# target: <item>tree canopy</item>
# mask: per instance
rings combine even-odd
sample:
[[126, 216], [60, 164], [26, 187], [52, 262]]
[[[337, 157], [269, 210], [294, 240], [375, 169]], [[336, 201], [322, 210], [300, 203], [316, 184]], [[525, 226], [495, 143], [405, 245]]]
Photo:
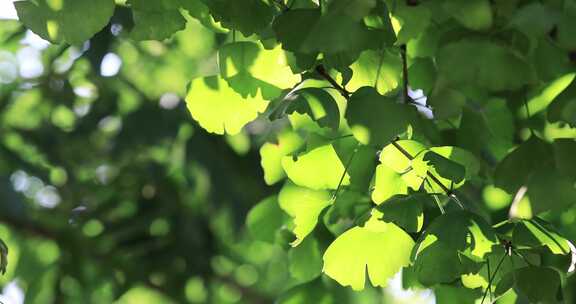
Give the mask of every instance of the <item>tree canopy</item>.
[[[17, 20], [0, 20], [0, 269], [4, 286], [15, 284], [24, 291], [26, 303], [402, 303], [568, 303], [575, 302], [576, 223], [576, 0], [22, 0], [14, 2]], [[8, 297], [6, 286], [2, 300], [19, 302]]]

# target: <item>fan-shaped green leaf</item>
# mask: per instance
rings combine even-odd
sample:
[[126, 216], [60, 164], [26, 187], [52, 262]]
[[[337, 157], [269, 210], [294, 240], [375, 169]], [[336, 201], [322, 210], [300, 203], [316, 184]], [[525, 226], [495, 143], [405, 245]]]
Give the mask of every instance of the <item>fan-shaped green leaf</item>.
[[342, 234], [329, 246], [324, 255], [324, 272], [344, 286], [351, 286], [355, 291], [364, 289], [366, 272], [373, 286], [386, 286], [390, 278], [403, 267], [409, 265], [410, 255], [414, 242], [408, 234], [394, 224], [382, 222], [377, 219], [378, 215], [374, 214], [364, 227], [355, 227]]
[[387, 200], [383, 203], [377, 206], [377, 210], [383, 214], [381, 220], [387, 222], [392, 222], [406, 230], [408, 232], [419, 232], [422, 227], [424, 219], [423, 208], [423, 200], [431, 197], [425, 195], [415, 194], [409, 195], [396, 195]]
[[379, 204], [385, 201], [394, 195], [399, 194], [408, 194], [408, 187], [400, 174], [391, 169], [385, 165], [381, 164], [376, 167], [375, 181], [374, 186], [374, 190], [371, 196], [373, 203]]
[[466, 1], [452, 0], [448, 0], [443, 3], [444, 9], [454, 18], [465, 27], [474, 30], [488, 30], [492, 25], [493, 18], [492, 15], [492, 9], [489, 0], [470, 0]]
[[[332, 144], [328, 144], [313, 149], [300, 155], [296, 158], [292, 156], [285, 156], [282, 160], [282, 166], [288, 177], [297, 185], [314, 189], [336, 189], [345, 170], [344, 164], [340, 159]], [[346, 173], [342, 181], [342, 185], [348, 185], [350, 182], [350, 176]]]
[[543, 160], [548, 159], [553, 153], [552, 146], [535, 136], [532, 137], [508, 154], [498, 165], [495, 172], [495, 185], [505, 190], [510, 193], [515, 193], [521, 186], [525, 184], [532, 173], [541, 165]]
[[282, 166], [282, 158], [298, 150], [302, 146], [303, 142], [299, 135], [292, 131], [286, 131], [278, 135], [278, 143], [264, 143], [260, 149], [261, 164], [264, 174], [264, 179], [266, 184], [270, 185], [274, 184], [282, 179], [286, 176]]
[[554, 254], [568, 255], [571, 251], [566, 239], [558, 234], [551, 226], [551, 225], [538, 218], [535, 218], [531, 220], [523, 220], [516, 224], [513, 233], [513, 237], [512, 241], [515, 246], [519, 246], [519, 248], [529, 248], [545, 246]]
[[294, 96], [288, 100], [288, 104], [286, 108], [286, 113], [290, 114], [294, 112], [297, 112], [301, 114], [306, 114], [315, 121], [322, 127], [328, 127], [336, 131], [338, 130], [340, 121], [340, 114], [338, 106], [335, 100], [329, 93], [322, 89], [318, 88], [305, 88], [294, 92]]
[[465, 175], [465, 168], [460, 164], [442, 156], [438, 154], [433, 151], [429, 151], [424, 154], [423, 159], [429, 166], [433, 168], [436, 173], [441, 177], [448, 179], [452, 182], [456, 183], [460, 183], [464, 179]]
[[278, 198], [279, 203], [281, 208], [292, 217], [295, 225], [293, 231], [297, 239], [290, 245], [295, 246], [301, 243], [304, 239], [315, 227], [320, 213], [324, 208], [331, 204], [330, 194], [326, 191], [316, 190], [297, 186], [291, 183], [286, 183], [280, 192]]
[[113, 0], [64, 0], [58, 1], [36, 0], [34, 1], [15, 1], [14, 5], [17, 11], [19, 19], [30, 29], [41, 37], [55, 43], [67, 43], [75, 45], [79, 45], [89, 39], [95, 34], [107, 25], [114, 11], [115, 4]]
[[535, 78], [534, 71], [524, 58], [513, 52], [509, 49], [492, 42], [475, 39], [466, 39], [445, 45], [439, 52], [437, 56], [438, 69], [442, 76], [447, 78], [452, 83], [456, 85], [473, 84], [491, 91], [498, 91], [518, 89], [524, 85], [534, 82]]
[[289, 258], [289, 269], [291, 276], [301, 282], [305, 282], [310, 281], [319, 276], [322, 271], [322, 256], [320, 247], [317, 240], [312, 237], [308, 237], [299, 246], [291, 248], [288, 254]]
[[310, 53], [321, 52], [330, 54], [358, 50], [373, 46], [379, 46], [379, 36], [371, 31], [360, 21], [356, 21], [349, 16], [337, 13], [321, 14], [319, 9], [293, 9], [285, 12], [275, 19], [273, 26], [277, 38], [282, 44], [284, 49], [299, 53]]
[[239, 133], [242, 128], [257, 117], [258, 113], [262, 112], [266, 109], [268, 102], [263, 99], [260, 94], [254, 97], [250, 97], [244, 98], [232, 89], [224, 79], [212, 75], [211, 77], [199, 78], [194, 79], [190, 84], [186, 98], [187, 107], [194, 119], [206, 130], [211, 133], [222, 134], [226, 133], [232, 135]]
[[416, 110], [409, 105], [396, 103], [392, 98], [380, 95], [373, 87], [362, 87], [355, 92], [350, 98], [346, 114], [346, 118], [356, 139], [360, 142], [364, 144], [382, 145], [387, 144], [399, 135], [405, 132], [417, 114]]
[[243, 1], [231, 0], [202, 0], [208, 7], [214, 19], [220, 22], [224, 27], [242, 32], [243, 36], [249, 36], [263, 30], [269, 25], [272, 20], [274, 11], [272, 4], [262, 0], [247, 0]]
[[352, 71], [352, 77], [346, 86], [348, 90], [355, 91], [364, 86], [374, 86], [378, 92], [383, 95], [397, 88], [401, 81], [402, 73], [402, 65], [399, 53], [386, 49], [382, 50], [367, 50], [361, 53], [359, 57], [350, 67]]
[[272, 243], [275, 241], [277, 232], [284, 224], [285, 215], [279, 206], [276, 197], [272, 196], [263, 200], [253, 207], [249, 212], [246, 219], [246, 224], [249, 232], [255, 239]]
[[128, 0], [131, 5], [133, 14], [134, 26], [130, 34], [133, 39], [140, 40], [162, 40], [168, 38], [174, 33], [180, 30], [184, 29], [186, 21], [179, 11], [180, 4], [180, 0], [160, 0], [152, 2], [141, 0]]

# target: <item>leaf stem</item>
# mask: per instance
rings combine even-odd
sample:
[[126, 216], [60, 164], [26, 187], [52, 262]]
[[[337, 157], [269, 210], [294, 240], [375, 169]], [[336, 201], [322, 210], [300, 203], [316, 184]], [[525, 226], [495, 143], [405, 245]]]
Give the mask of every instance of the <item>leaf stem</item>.
[[[443, 207], [440, 202], [440, 201], [437, 196], [437, 194], [433, 193], [431, 194], [435, 201], [441, 213], [441, 214], [445, 214], [445, 211]], [[431, 184], [426, 177], [424, 180], [425, 184], [426, 182], [430, 188], [430, 191], [433, 191], [433, 189]]]
[[331, 201], [335, 201], [337, 197], [341, 187], [343, 181], [348, 171], [349, 166], [350, 166], [355, 155], [358, 150], [358, 146], [356, 146], [349, 158], [345, 166], [343, 173], [340, 178], [339, 182], [335, 191], [331, 198]]
[[491, 277], [489, 279], [488, 285], [483, 295], [481, 302], [481, 304], [483, 304], [486, 297], [489, 289], [490, 289], [491, 285], [493, 282], [494, 278], [501, 266], [504, 260], [507, 255], [505, 251], [504, 253], [502, 256], [502, 257], [497, 265], [495, 270]]

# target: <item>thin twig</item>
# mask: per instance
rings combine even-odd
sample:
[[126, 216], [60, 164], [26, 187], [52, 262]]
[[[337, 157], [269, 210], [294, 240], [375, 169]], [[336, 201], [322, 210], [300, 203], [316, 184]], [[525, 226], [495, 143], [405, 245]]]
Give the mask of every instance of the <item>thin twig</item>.
[[[442, 189], [448, 196], [453, 197], [451, 196], [456, 197], [450, 189], [449, 189], [443, 184], [442, 184], [438, 178], [428, 171], [427, 172], [427, 177], [428, 177]], [[414, 158], [410, 153], [403, 148], [402, 148], [395, 140], [390, 143], [405, 156], [410, 160], [413, 160]], [[461, 202], [456, 198], [455, 200], [462, 208]]]
[[343, 87], [339, 84], [330, 76], [322, 65], [318, 65], [315, 69], [318, 74], [319, 74], [326, 80], [336, 89], [337, 89], [344, 98], [349, 99], [350, 95], [350, 93]]
[[[490, 272], [491, 272], [490, 268], [490, 264], [489, 259], [486, 259], [487, 270], [488, 276], [488, 280], [491, 281], [491, 276]], [[488, 287], [488, 291], [490, 295], [490, 299], [491, 303], [493, 301], [493, 297], [491, 289], [491, 288], [490, 284]]]
[[484, 293], [482, 299], [481, 304], [483, 304], [485, 299], [487, 295], [487, 293], [490, 288], [494, 278], [502, 264], [504, 260], [507, 255], [506, 252], [505, 252], [497, 265], [495, 270], [490, 279], [489, 280], [487, 288]]
[[400, 51], [402, 59], [403, 69], [403, 81], [404, 101], [405, 103], [409, 103], [410, 99], [409, 95], [408, 74], [407, 60], [406, 53], [406, 46], [407, 45], [404, 44], [400, 45]]

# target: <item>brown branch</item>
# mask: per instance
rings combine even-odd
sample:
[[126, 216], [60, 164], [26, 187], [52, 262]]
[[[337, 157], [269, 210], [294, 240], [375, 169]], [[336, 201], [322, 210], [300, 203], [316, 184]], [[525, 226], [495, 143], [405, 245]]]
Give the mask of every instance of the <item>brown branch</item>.
[[410, 103], [411, 99], [408, 93], [409, 92], [408, 87], [408, 72], [407, 61], [406, 50], [406, 46], [407, 45], [404, 44], [400, 45], [400, 50], [402, 59], [403, 69], [403, 84], [404, 102], [406, 103]]
[[349, 93], [344, 87], [339, 84], [330, 76], [322, 65], [318, 65], [315, 69], [318, 74], [319, 74], [327, 81], [337, 90], [338, 90], [343, 97], [347, 99], [349, 99], [350, 95], [350, 91]]

